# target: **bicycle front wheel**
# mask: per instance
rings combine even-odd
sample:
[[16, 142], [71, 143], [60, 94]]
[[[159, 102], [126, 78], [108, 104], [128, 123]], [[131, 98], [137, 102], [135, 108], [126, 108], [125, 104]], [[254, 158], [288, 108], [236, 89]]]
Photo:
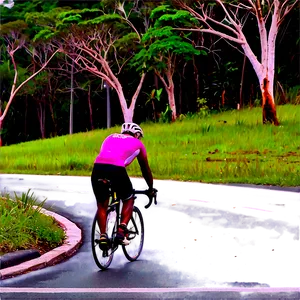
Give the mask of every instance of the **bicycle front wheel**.
[[[107, 269], [110, 265], [112, 261], [114, 252], [113, 252], [112, 248], [106, 251], [102, 251], [99, 246], [100, 231], [97, 220], [97, 213], [94, 218], [93, 224], [92, 227], [92, 234], [91, 238], [92, 248], [93, 257], [98, 267], [103, 270]], [[112, 238], [115, 231], [116, 233], [116, 211], [114, 210], [108, 210], [107, 215], [107, 232], [106, 232], [110, 241], [112, 241]]]
[[138, 208], [134, 206], [132, 216], [127, 226], [128, 232], [127, 240], [129, 240], [129, 245], [122, 245], [122, 247], [125, 257], [130, 261], [135, 261], [140, 255], [142, 251], [144, 240], [144, 224], [141, 212]]

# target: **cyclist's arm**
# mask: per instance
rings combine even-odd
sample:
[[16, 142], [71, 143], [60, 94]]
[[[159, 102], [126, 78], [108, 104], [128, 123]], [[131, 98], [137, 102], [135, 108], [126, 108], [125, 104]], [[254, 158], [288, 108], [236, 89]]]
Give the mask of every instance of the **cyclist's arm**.
[[146, 152], [142, 151], [141, 151], [137, 157], [141, 170], [143, 176], [145, 180], [148, 185], [150, 190], [154, 189], [153, 188], [153, 178], [151, 170], [149, 166], [149, 165]]

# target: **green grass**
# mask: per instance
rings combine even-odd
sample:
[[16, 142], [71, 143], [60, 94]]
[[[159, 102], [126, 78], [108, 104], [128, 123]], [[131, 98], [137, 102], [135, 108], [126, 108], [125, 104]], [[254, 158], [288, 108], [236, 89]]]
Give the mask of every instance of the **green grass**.
[[[171, 124], [151, 123], [145, 123], [141, 125], [145, 133], [144, 143], [147, 149], [151, 169], [155, 178], [216, 183], [243, 183], [288, 186], [300, 186], [300, 105], [285, 105], [277, 107], [277, 114], [280, 121], [280, 126], [262, 125], [262, 108], [246, 109], [239, 111], [230, 111], [201, 118], [197, 116], [189, 117]], [[4, 173], [56, 174], [67, 175], [90, 175], [95, 157], [98, 153], [102, 141], [110, 133], [120, 130], [119, 126], [108, 130], [100, 130], [43, 140], [33, 141], [0, 148], [0, 170]], [[136, 160], [128, 169], [130, 176], [141, 176], [138, 164]]]
[[43, 206], [45, 201], [40, 203], [29, 190], [27, 193], [23, 193], [20, 197], [16, 195], [13, 200], [8, 195], [4, 196], [0, 196], [0, 255], [6, 253], [26, 249], [36, 249], [43, 253], [48, 250], [56, 247], [62, 244], [65, 237], [65, 232], [52, 217], [45, 215], [39, 212]]

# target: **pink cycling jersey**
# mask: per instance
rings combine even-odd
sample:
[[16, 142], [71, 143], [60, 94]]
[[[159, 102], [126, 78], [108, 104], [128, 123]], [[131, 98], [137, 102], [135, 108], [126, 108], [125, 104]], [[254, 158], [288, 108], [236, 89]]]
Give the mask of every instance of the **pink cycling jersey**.
[[114, 133], [116, 134], [112, 134], [105, 139], [101, 147], [99, 155], [95, 158], [95, 163], [110, 164], [117, 166], [127, 167], [141, 152], [142, 156], [146, 157], [146, 150], [143, 144], [140, 140], [129, 135], [124, 134], [120, 134]]

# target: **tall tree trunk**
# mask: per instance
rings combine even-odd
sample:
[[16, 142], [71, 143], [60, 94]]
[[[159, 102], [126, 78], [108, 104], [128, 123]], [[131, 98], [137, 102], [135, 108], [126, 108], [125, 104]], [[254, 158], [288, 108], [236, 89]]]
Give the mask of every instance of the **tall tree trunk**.
[[169, 104], [172, 112], [172, 119], [173, 123], [175, 121], [177, 116], [175, 100], [174, 91], [174, 84], [172, 84], [174, 83], [170, 84], [167, 90], [168, 98], [169, 100]]
[[89, 112], [90, 120], [91, 130], [94, 130], [93, 119], [92, 111], [91, 96], [91, 84], [89, 84], [88, 91], [88, 100]]
[[[3, 123], [0, 118], [0, 147], [2, 147], [2, 135]], [[0, 117], [2, 113], [1, 109], [0, 108]]]
[[178, 100], [179, 98], [179, 103], [178, 103], [179, 105], [178, 109], [179, 115], [182, 114], [182, 93], [183, 95], [182, 88], [182, 75], [179, 71], [179, 95]]
[[2, 135], [3, 123], [1, 119], [2, 113], [2, 101], [0, 97], [0, 147], [2, 147]]
[[54, 127], [54, 131], [53, 136], [57, 136], [57, 123], [55, 117], [55, 115], [53, 107], [52, 100], [49, 101], [49, 105], [51, 116], [51, 117]]
[[240, 106], [238, 107], [242, 108], [243, 106], [243, 88], [244, 82], [245, 68], [247, 59], [246, 55], [244, 55], [243, 64], [241, 77], [240, 88], [240, 93], [239, 97], [240, 95], [239, 104]]
[[262, 85], [261, 83], [262, 99], [263, 119], [263, 124], [265, 124], [269, 122], [277, 126], [279, 125], [278, 119], [277, 118], [275, 105], [274, 98], [272, 95], [272, 91], [270, 91], [270, 89], [269, 82], [267, 78], [265, 78], [264, 77]]
[[107, 128], [110, 128], [111, 126], [111, 109], [110, 92], [110, 87], [108, 83], [106, 82], [107, 99], [107, 104], [106, 102], [107, 106]]
[[172, 112], [172, 121], [175, 121], [177, 117], [176, 106], [174, 91], [174, 87], [173, 76], [172, 77], [173, 72], [169, 70], [165, 73], [166, 78], [167, 76], [167, 83], [163, 76], [158, 72], [156, 72], [157, 75], [161, 80], [164, 86], [168, 96], [168, 100], [170, 108]]
[[155, 89], [158, 90], [159, 88], [158, 81], [158, 77], [154, 72], [154, 81]]
[[131, 103], [129, 109], [127, 109], [127, 117], [128, 117], [132, 120], [129, 122], [132, 122], [134, 113], [135, 106], [136, 104], [137, 98], [140, 92], [144, 81], [146, 76], [146, 73], [143, 73], [140, 79], [140, 81], [133, 96], [132, 95]]
[[39, 102], [37, 106], [37, 112], [40, 126], [41, 138], [44, 139], [45, 139], [45, 105], [43, 103]]
[[28, 106], [28, 95], [26, 95], [25, 100], [25, 106], [24, 121], [24, 135], [26, 139], [27, 136], [27, 122]]
[[195, 62], [195, 58], [193, 56], [193, 60], [194, 76], [196, 88], [196, 98], [197, 100], [200, 96], [200, 91], [199, 78], [199, 74], [197, 66]]
[[[280, 125], [276, 115], [276, 107], [274, 99], [274, 94], [273, 90], [274, 86], [274, 68], [275, 54], [269, 50], [268, 54], [261, 54], [264, 58], [261, 63], [258, 62], [256, 57], [251, 50], [248, 44], [242, 45], [245, 53], [252, 65], [256, 74], [260, 84], [260, 88], [262, 96], [263, 120], [263, 124], [269, 123], [276, 125]], [[267, 40], [262, 39], [262, 49], [269, 48], [273, 48], [274, 46], [266, 41]]]

